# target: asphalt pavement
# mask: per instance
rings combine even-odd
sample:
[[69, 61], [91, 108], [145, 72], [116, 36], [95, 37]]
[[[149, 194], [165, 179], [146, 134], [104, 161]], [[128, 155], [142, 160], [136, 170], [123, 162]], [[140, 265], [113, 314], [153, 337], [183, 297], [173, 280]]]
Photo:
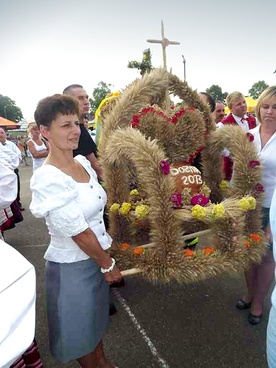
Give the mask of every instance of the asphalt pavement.
[[[238, 273], [235, 277], [226, 275], [189, 285], [149, 283], [138, 276], [127, 278], [125, 287], [113, 291], [114, 300], [119, 312], [111, 317], [109, 328], [104, 338], [105, 350], [110, 359], [120, 368], [204, 368], [267, 368], [265, 349], [266, 332], [270, 302], [270, 294], [266, 298], [263, 319], [260, 325], [252, 326], [247, 321], [247, 312], [238, 310], [235, 306], [236, 302], [244, 292], [245, 286], [243, 275]], [[36, 337], [39, 347], [44, 368], [71, 367], [79, 367], [75, 361], [63, 365], [56, 362], [49, 353], [45, 307], [44, 284], [44, 261], [43, 256], [49, 240], [49, 236], [43, 219], [35, 219], [28, 209], [31, 197], [29, 182], [32, 172], [32, 167], [21, 164], [20, 169], [22, 203], [26, 209], [23, 213], [24, 221], [5, 233], [6, 241], [13, 246], [35, 266], [37, 277], [37, 298]]]

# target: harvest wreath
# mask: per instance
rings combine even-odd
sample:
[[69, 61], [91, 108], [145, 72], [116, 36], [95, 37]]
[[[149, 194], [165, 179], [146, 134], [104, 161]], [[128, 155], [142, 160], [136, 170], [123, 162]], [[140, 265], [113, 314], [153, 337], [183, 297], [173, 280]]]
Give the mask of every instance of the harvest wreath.
[[[110, 232], [114, 241], [110, 251], [126, 274], [140, 273], [149, 280], [191, 282], [219, 274], [224, 271], [233, 272], [242, 270], [252, 262], [259, 262], [265, 248], [265, 241], [261, 228], [261, 219], [260, 206], [262, 197], [261, 168], [256, 151], [250, 137], [243, 133], [240, 128], [231, 126], [216, 130], [207, 105], [201, 102], [196, 91], [192, 91], [187, 84], [163, 70], [156, 70], [129, 85], [117, 99], [115, 104], [103, 122], [100, 150], [100, 155], [105, 175], [105, 188], [108, 194]], [[221, 162], [221, 153], [224, 148], [228, 148], [232, 155], [234, 163], [234, 174], [231, 188], [222, 181]], [[206, 246], [197, 247], [194, 251], [183, 249], [183, 240], [208, 232], [212, 234]], [[200, 151], [203, 159], [203, 181], [198, 170], [193, 167], [193, 159]], [[168, 103], [168, 91], [182, 99], [180, 106], [172, 108]], [[176, 180], [176, 172], [182, 175], [180, 182]], [[185, 182], [190, 181], [190, 186], [185, 186]]]

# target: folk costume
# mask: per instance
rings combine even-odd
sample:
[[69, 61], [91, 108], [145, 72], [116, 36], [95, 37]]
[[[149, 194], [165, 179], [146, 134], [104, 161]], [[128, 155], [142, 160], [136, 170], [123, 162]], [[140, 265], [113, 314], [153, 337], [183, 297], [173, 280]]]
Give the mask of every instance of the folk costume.
[[[34, 338], [35, 328], [35, 311], [36, 289], [36, 279], [34, 267], [20, 253], [0, 239], [0, 303], [1, 307], [0, 322], [0, 367], [5, 368], [26, 368], [30, 367], [35, 368], [42, 368], [39, 352]], [[0, 162], [0, 213], [9, 207], [16, 197], [17, 191], [17, 180], [16, 175], [12, 169]]]
[[31, 179], [32, 200], [30, 209], [34, 216], [40, 218], [44, 217], [51, 236], [51, 240], [44, 257], [46, 261], [46, 288], [50, 349], [51, 353], [58, 361], [65, 362], [84, 356], [95, 349], [102, 338], [108, 324], [109, 294], [109, 287], [105, 280], [98, 264], [89, 257], [74, 241], [72, 237], [82, 232], [88, 228], [92, 229], [103, 249], [109, 249], [112, 239], [106, 231], [103, 219], [104, 208], [106, 201], [106, 193], [98, 182], [96, 173], [92, 168], [89, 161], [84, 157], [79, 155], [74, 158], [82, 165], [90, 177], [89, 183], [79, 183], [53, 165], [44, 165], [35, 171]]
[[[243, 130], [247, 132], [257, 126], [257, 121], [255, 117], [251, 115], [245, 115], [242, 118], [230, 113], [223, 119], [221, 123], [224, 125], [239, 125]], [[233, 167], [233, 162], [230, 157], [223, 156], [223, 166], [224, 170], [225, 180], [230, 181], [232, 177]]]

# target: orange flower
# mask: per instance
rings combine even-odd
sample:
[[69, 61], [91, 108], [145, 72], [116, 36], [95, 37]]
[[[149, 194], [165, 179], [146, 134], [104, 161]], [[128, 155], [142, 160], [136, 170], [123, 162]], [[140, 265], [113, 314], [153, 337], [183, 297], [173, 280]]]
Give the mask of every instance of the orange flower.
[[205, 255], [209, 255], [214, 253], [214, 248], [212, 247], [207, 247], [203, 249], [204, 256]]
[[135, 226], [140, 226], [141, 224], [141, 222], [137, 220], [138, 221], [136, 221], [132, 224]]
[[249, 235], [250, 239], [254, 241], [255, 242], [259, 243], [261, 241], [261, 237], [257, 234], [252, 233], [252, 234]]
[[131, 247], [129, 243], [125, 243], [121, 244], [119, 248], [122, 250], [125, 250], [130, 248]]
[[244, 242], [244, 246], [248, 248], [252, 245], [251, 244], [250, 241], [246, 240]]
[[185, 249], [184, 252], [185, 257], [191, 257], [195, 255], [195, 254], [192, 250], [188, 249]]
[[145, 248], [141, 246], [134, 248], [133, 253], [136, 255], [140, 255], [144, 254], [145, 250]]

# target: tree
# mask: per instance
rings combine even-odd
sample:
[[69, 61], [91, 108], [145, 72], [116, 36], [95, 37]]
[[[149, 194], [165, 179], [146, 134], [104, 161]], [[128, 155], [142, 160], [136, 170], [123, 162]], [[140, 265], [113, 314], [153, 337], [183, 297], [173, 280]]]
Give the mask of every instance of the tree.
[[0, 116], [1, 116], [12, 121], [17, 123], [21, 121], [23, 119], [23, 115], [21, 110], [12, 99], [6, 96], [4, 96], [0, 94]]
[[212, 96], [215, 100], [219, 100], [223, 102], [227, 96], [229, 94], [226, 92], [222, 93], [222, 88], [220, 86], [216, 85], [212, 85], [211, 87], [206, 89], [206, 92]]
[[95, 89], [94, 88], [92, 95], [94, 97], [89, 99], [89, 100], [91, 108], [91, 111], [94, 115], [98, 107], [101, 102], [111, 91], [110, 87], [113, 85], [109, 84], [104, 83], [106, 82], [101, 81], [101, 83], [100, 81]]
[[146, 72], [150, 72], [153, 69], [151, 59], [151, 53], [150, 49], [147, 49], [143, 51], [143, 53], [142, 62], [136, 61], [129, 61], [127, 66], [128, 68], [132, 68], [140, 70], [140, 74], [143, 76]]
[[261, 80], [263, 81], [259, 81], [253, 84], [251, 88], [248, 92], [251, 97], [255, 99], [257, 99], [264, 90], [270, 86], [264, 82], [266, 81]]

